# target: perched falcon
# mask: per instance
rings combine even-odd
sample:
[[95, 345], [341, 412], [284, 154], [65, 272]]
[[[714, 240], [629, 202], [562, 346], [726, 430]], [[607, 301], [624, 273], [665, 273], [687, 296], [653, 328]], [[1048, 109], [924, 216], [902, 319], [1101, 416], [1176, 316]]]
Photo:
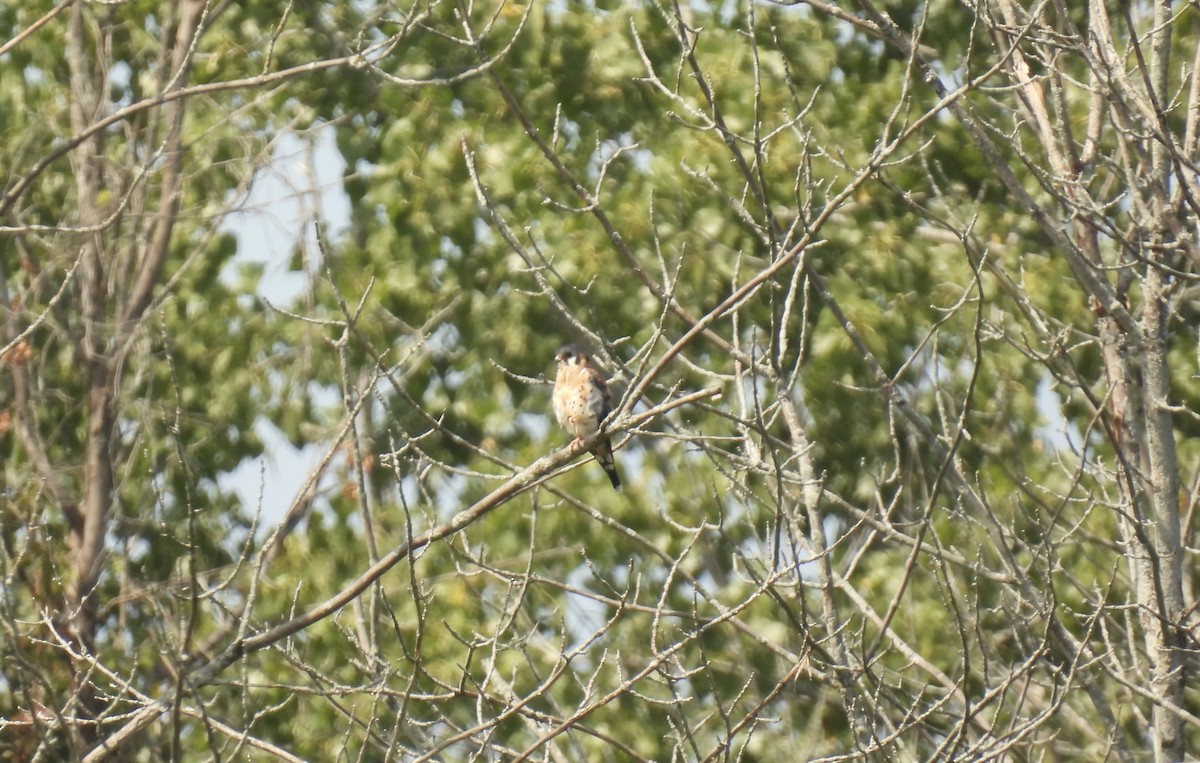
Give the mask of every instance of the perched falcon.
[[[591, 363], [591, 357], [583, 350], [571, 344], [560, 350], [555, 358], [559, 365], [552, 397], [554, 412], [559, 423], [578, 441], [596, 432], [611, 409], [611, 395], [603, 376]], [[610, 439], [606, 436], [597, 441], [591, 452], [606, 472], [614, 488], [620, 490], [621, 484], [616, 468]]]

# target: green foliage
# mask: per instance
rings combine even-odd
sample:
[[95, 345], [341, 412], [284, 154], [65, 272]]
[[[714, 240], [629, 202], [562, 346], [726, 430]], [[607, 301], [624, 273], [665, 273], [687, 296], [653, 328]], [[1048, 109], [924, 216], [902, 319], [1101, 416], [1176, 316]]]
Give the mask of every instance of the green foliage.
[[[766, 761], [855, 754], [894, 724], [899, 756], [921, 759], [1031, 723], [1012, 745], [1030, 756], [1048, 739], [1082, 759], [1106, 746], [1089, 674], [1047, 647], [1057, 627], [1099, 653], [1127, 621], [1104, 610], [1129, 606], [1134, 587], [1119, 548], [1121, 500], [1110, 471], [1117, 455], [1094, 407], [1109, 393], [1093, 307], [1043, 225], [1015, 202], [988, 158], [894, 47], [814, 10], [754, 3], [429, 5], [374, 11], [357, 2], [223, 5], [197, 43], [189, 85], [216, 85], [349, 54], [397, 33], [398, 43], [353, 64], [273, 83], [210, 91], [187, 99], [177, 221], [150, 309], [127, 336], [121, 316], [166, 183], [156, 159], [167, 108], [140, 111], [96, 142], [111, 187], [102, 199], [106, 308], [98, 325], [85, 322], [82, 275], [50, 304], [90, 232], [76, 231], [78, 153], [51, 160], [4, 224], [62, 226], [0, 237], [10, 337], [34, 320], [30, 425], [68, 496], [85, 494], [91, 383], [78, 337], [91, 330], [121, 337], [112, 461], [117, 465], [95, 644], [98, 663], [119, 668], [94, 680], [114, 697], [184, 698], [204, 715], [173, 714], [129, 743], [132, 757], [233, 755], [205, 718], [219, 719], [305, 759], [396, 759], [402, 750], [449, 760], [509, 756], [553, 742], [566, 760], [741, 758]], [[594, 463], [567, 471], [416, 551], [336, 612], [257, 652], [240, 651], [250, 638], [338, 594], [381, 558], [485, 497], [514, 472], [569, 442], [548, 413], [554, 351], [567, 341], [586, 344], [609, 376], [618, 400], [693, 324], [759, 276], [763, 283], [730, 313], [716, 316], [649, 387], [639, 410], [713, 384], [722, 394], [653, 419], [617, 452], [626, 491], [614, 493]], [[38, 702], [62, 710], [80, 671], [47, 639], [41, 613], [69, 600], [72, 530], [27, 441], [11, 426], [0, 431], [6, 617], [18, 672], [0, 717]], [[255, 291], [271, 269], [240, 264], [222, 216], [267, 165], [282, 132], [334, 129], [351, 211], [343, 229], [324, 230], [319, 268], [299, 243], [290, 269], [320, 273], [287, 312], [272, 311]], [[0, 100], [0, 173], [15, 179], [68, 138], [71, 69], [52, 35], [34, 35], [8, 52]], [[142, 0], [87, 8], [87, 45], [111, 108], [148, 99], [169, 79], [159, 46], [177, 14]], [[320, 445], [333, 453], [276, 540], [232, 494], [227, 474], [264, 451], [258, 427], [269, 421], [295, 446]], [[1000, 61], [974, 18], [949, 2], [883, 4], [903, 27], [924, 23], [922, 40], [952, 77], [977, 76]], [[1061, 197], [1003, 87], [961, 96], [993, 135], [1026, 193], [1052, 210]], [[1171, 323], [1172, 401], [1196, 409], [1195, 325]], [[1115, 232], [1133, 224], [1124, 178], [1102, 158], [1095, 172]], [[9, 40], [52, 6], [0, 8], [0, 35]], [[207, 686], [185, 686], [180, 674], [237, 652]], [[1181, 463], [1195, 458], [1196, 417], [1177, 417]], [[1113, 680], [1094, 690], [1114, 706], [1146, 700]], [[1074, 91], [1062, 100], [1072, 130], [1087, 116], [1087, 99]], [[800, 463], [809, 464], [824, 496], [809, 513]], [[3, 407], [18, 410], [16, 370], [0, 382]], [[1062, 338], [1060, 347], [1033, 328], [1032, 310]], [[367, 400], [345, 436], [347, 398]], [[1101, 255], [1115, 264], [1120, 243], [1114, 232]], [[768, 270], [803, 240], [802, 258]], [[1047, 603], [1036, 609], [1013, 571]], [[145, 206], [115, 213], [125, 195]], [[1082, 62], [1061, 64], [1082, 82]]]

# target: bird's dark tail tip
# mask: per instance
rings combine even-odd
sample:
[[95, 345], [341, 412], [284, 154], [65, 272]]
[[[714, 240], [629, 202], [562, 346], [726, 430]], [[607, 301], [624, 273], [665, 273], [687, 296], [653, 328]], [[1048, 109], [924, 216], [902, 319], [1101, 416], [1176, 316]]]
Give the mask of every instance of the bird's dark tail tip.
[[621, 492], [622, 484], [618, 474], [614, 466], [605, 469], [606, 472], [614, 489]]

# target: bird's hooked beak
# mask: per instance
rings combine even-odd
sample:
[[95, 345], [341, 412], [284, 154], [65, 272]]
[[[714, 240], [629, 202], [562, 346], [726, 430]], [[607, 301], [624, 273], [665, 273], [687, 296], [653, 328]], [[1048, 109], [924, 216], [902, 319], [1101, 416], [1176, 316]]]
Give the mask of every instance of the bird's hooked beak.
[[582, 359], [584, 356], [583, 351], [576, 347], [570, 345], [560, 348], [554, 359], [561, 364], [569, 364], [573, 361]]

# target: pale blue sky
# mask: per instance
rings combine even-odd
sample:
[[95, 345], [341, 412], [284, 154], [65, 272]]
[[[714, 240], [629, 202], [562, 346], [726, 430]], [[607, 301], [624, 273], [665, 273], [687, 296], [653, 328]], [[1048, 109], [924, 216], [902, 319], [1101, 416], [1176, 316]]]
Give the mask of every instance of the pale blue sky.
[[[279, 307], [287, 308], [307, 288], [308, 274], [291, 270], [290, 258], [298, 239], [303, 237], [311, 265], [318, 265], [312, 222], [320, 218], [332, 239], [349, 224], [349, 200], [341, 185], [345, 163], [336, 147], [333, 127], [323, 126], [303, 135], [285, 134], [276, 142], [270, 164], [260, 172], [239, 211], [228, 216], [223, 227], [238, 236], [238, 252], [223, 276], [231, 282], [239, 264], [261, 263], [264, 271], [257, 293]], [[261, 418], [255, 427], [266, 447], [263, 459], [248, 460], [226, 477], [227, 483], [237, 490], [248, 513], [252, 513], [258, 501], [261, 482], [263, 511], [260, 521], [269, 528], [286, 512], [307, 475], [318, 462], [325, 442], [295, 450], [269, 421]]]

